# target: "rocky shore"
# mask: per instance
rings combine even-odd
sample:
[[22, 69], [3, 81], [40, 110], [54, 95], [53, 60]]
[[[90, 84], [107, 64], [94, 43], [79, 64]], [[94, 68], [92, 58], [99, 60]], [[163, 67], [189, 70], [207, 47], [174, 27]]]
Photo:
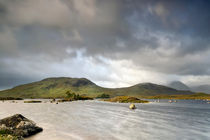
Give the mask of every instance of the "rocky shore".
[[26, 137], [28, 137], [35, 134], [40, 132], [44, 130], [42, 128], [37, 126], [34, 122], [26, 118], [20, 114], [17, 114], [10, 117], [5, 118], [1, 120], [0, 121], [0, 140], [2, 139], [5, 140], [21, 140]]

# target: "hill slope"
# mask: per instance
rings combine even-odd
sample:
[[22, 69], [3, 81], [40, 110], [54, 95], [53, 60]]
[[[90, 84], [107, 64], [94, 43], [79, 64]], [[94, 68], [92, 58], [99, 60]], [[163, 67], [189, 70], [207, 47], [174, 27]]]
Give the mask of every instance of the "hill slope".
[[112, 94], [116, 95], [125, 96], [123, 95], [140, 96], [151, 96], [163, 94], [167, 95], [180, 94], [192, 94], [192, 92], [190, 91], [184, 91], [178, 90], [168, 87], [164, 86], [151, 83], [140, 83], [142, 84], [138, 84], [130, 87], [122, 88], [120, 88], [114, 89], [110, 91]]
[[170, 83], [169, 82], [168, 87], [169, 87], [179, 90], [190, 90], [190, 88], [186, 85], [183, 83], [179, 81], [174, 81]]
[[23, 85], [18, 86], [8, 90], [0, 91], [0, 97], [12, 97], [33, 98], [51, 98], [66, 97], [65, 92], [69, 90], [73, 91], [78, 94], [83, 95], [92, 96], [90, 97], [95, 97], [103, 93], [108, 94], [113, 97], [114, 96], [124, 95], [131, 96], [151, 96], [161, 94], [169, 95], [176, 94], [192, 94], [192, 92], [188, 91], [181, 91], [177, 90], [164, 86], [148, 83], [138, 84], [130, 87], [122, 88], [105, 88], [98, 86], [94, 83], [87, 79], [83, 78], [74, 78], [60, 77], [58, 78], [48, 78], [41, 81], [31, 83]]

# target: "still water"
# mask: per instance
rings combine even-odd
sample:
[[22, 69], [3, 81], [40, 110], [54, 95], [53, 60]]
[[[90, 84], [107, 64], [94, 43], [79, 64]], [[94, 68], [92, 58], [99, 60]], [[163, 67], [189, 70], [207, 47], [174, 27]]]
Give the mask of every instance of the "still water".
[[170, 140], [210, 140], [210, 104], [207, 104], [206, 101], [190, 100], [180, 100], [176, 103], [169, 103], [165, 100], [162, 100], [158, 103], [152, 102], [148, 104], [136, 104], [137, 108], [136, 110], [131, 110], [128, 108], [129, 104], [111, 103], [98, 101], [94, 100], [95, 101], [81, 101], [64, 103], [54, 104], [48, 102], [46, 103], [37, 103], [35, 104], [23, 103], [23, 101], [18, 101], [18, 103], [11, 103], [10, 101], [4, 102], [0, 102], [0, 119], [14, 114], [19, 113], [32, 120], [38, 124], [36, 125], [43, 127], [44, 131], [34, 136], [26, 139], [29, 140]]

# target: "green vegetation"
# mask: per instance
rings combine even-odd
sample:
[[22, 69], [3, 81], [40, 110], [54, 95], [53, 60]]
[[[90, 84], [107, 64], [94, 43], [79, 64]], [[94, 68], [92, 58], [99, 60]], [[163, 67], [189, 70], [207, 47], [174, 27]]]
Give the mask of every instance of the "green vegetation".
[[163, 95], [149, 96], [141, 96], [141, 98], [150, 99], [192, 99], [192, 100], [196, 99], [205, 100], [210, 100], [210, 94], [200, 93], [194, 93], [196, 94], [186, 95]]
[[74, 92], [68, 91], [66, 93], [66, 98], [70, 100], [79, 100], [79, 96], [80, 98], [79, 94], [75, 94]]
[[24, 101], [24, 103], [41, 103], [43, 101], [32, 100], [30, 101]]
[[76, 93], [80, 95], [81, 96], [86, 96], [94, 98], [99, 96], [103, 94], [108, 95], [112, 97], [119, 96], [132, 96], [136, 97], [141, 96], [153, 96], [162, 94], [164, 95], [185, 94], [192, 94], [192, 92], [188, 91], [180, 91], [164, 86], [148, 83], [138, 84], [130, 87], [122, 88], [105, 88], [98, 86], [92, 82], [87, 79], [83, 78], [71, 78], [61, 77], [59, 78], [48, 78], [41, 81], [18, 86], [11, 89], [0, 91], [0, 97], [9, 97], [7, 96], [18, 98], [16, 97], [25, 98], [65, 98], [66, 96], [66, 92], [71, 90], [71, 91]]
[[113, 98], [107, 99], [102, 100], [105, 101], [114, 102], [125, 103], [149, 103], [149, 101], [139, 99], [135, 97], [123, 96], [118, 96]]
[[96, 97], [97, 98], [110, 98], [110, 95], [106, 94], [102, 94]]
[[68, 91], [64, 94], [66, 94], [66, 97], [63, 99], [57, 101], [60, 102], [66, 102], [70, 101], [83, 100], [93, 100], [93, 98], [85, 96], [80, 96], [79, 94], [75, 94], [75, 93], [71, 91]]

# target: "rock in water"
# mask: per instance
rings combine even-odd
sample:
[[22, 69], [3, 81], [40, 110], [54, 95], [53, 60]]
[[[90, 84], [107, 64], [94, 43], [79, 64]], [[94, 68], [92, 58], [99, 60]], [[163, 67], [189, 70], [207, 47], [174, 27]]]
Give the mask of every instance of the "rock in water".
[[136, 109], [136, 108], [135, 104], [132, 104], [128, 107], [131, 109]]
[[14, 115], [10, 117], [5, 118], [1, 120], [0, 121], [0, 132], [1, 130], [6, 131], [13, 135], [17, 136], [26, 137], [33, 135], [39, 132], [43, 131], [44, 130], [40, 127], [36, 126], [36, 124], [32, 121], [26, 118], [20, 114], [15, 114], [17, 115]]

